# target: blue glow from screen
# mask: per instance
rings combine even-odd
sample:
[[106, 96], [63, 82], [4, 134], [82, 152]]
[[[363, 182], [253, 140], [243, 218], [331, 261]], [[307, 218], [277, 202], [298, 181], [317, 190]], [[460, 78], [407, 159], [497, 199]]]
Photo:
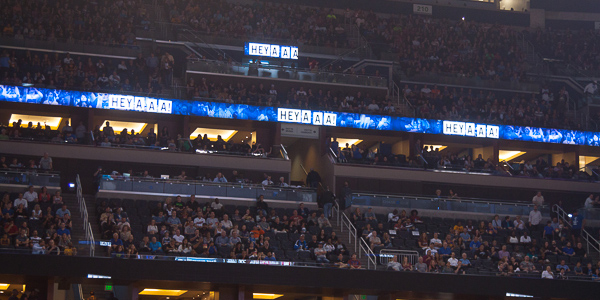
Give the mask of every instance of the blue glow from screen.
[[600, 132], [586, 132], [573, 130], [486, 124], [439, 120], [327, 111], [288, 109], [240, 104], [233, 104], [216, 102], [153, 98], [116, 94], [98, 93], [16, 86], [0, 85], [0, 101], [36, 104], [53, 105], [157, 113], [244, 120], [280, 122], [362, 129], [380, 130], [475, 137], [522, 141], [594, 146], [600, 146]]

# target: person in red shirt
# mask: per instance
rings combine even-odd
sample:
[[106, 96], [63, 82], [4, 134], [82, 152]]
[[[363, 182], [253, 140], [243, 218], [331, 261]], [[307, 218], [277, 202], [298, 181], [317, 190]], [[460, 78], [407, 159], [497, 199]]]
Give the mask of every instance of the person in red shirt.
[[359, 260], [358, 261], [357, 256], [356, 254], [352, 254], [351, 258], [348, 262], [348, 264], [351, 269], [361, 269], [361, 264]]
[[290, 218], [291, 223], [296, 226], [300, 225], [300, 221], [304, 220], [303, 219], [303, 217], [299, 215], [297, 210], [295, 210], [294, 209], [293, 214]]

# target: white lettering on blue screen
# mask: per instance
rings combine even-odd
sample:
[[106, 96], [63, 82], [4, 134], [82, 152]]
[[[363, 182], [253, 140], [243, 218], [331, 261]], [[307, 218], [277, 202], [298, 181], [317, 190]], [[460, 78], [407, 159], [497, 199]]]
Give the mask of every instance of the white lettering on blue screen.
[[443, 134], [448, 135], [469, 136], [473, 137], [492, 138], [499, 139], [499, 126], [493, 125], [478, 124], [465, 122], [449, 121], [443, 121]]
[[337, 114], [333, 113], [327, 113], [315, 111], [295, 109], [278, 108], [277, 113], [277, 122], [287, 122], [305, 124], [315, 125], [336, 126]]
[[297, 60], [299, 57], [299, 52], [298, 47], [273, 44], [251, 43], [247, 43], [247, 55], [277, 58], [288, 59], [292, 59]]

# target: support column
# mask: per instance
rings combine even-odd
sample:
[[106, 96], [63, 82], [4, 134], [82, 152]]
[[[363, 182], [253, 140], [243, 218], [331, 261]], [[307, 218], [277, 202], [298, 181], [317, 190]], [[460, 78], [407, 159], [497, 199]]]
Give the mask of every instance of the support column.
[[253, 300], [253, 295], [251, 287], [245, 287], [243, 286], [237, 287], [219, 287], [218, 291], [214, 292], [215, 297], [214, 300]]
[[[55, 287], [54, 277], [53, 279], [52, 277], [48, 279], [47, 284], [47, 290], [46, 299], [49, 300], [54, 300], [54, 293], [56, 286]], [[56, 299], [59, 300], [61, 299]]]
[[182, 132], [182, 137], [185, 138], [189, 138], [191, 133], [190, 124], [189, 126], [190, 121], [190, 117], [187, 115], [183, 117], [182, 126], [183, 131]]

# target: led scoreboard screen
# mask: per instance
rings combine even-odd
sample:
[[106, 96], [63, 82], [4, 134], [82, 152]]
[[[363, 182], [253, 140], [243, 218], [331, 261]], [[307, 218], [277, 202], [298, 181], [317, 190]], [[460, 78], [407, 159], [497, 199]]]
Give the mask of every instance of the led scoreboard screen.
[[283, 108], [219, 102], [214, 99], [185, 100], [103, 93], [88, 92], [5, 85], [0, 85], [0, 102], [15, 102], [36, 105], [53, 105], [164, 114], [183, 115], [242, 120], [294, 123], [312, 125], [375, 130], [408, 132], [492, 139], [497, 139], [577, 145], [600, 146], [600, 132], [596, 132], [523, 126], [488, 124], [447, 120], [441, 120], [371, 114]]

